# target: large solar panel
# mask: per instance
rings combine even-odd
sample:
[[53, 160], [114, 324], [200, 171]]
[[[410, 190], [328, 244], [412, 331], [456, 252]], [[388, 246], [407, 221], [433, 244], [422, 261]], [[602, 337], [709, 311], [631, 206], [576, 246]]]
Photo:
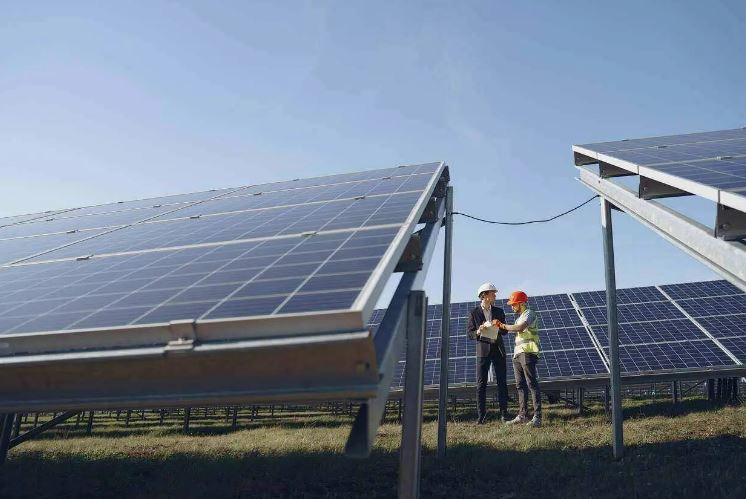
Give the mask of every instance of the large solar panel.
[[[13, 339], [35, 335], [66, 337], [56, 333], [151, 327], [179, 320], [192, 320], [206, 330], [226, 319], [252, 325], [228, 332], [250, 337], [287, 333], [292, 320], [302, 320], [305, 331], [309, 322], [318, 321], [317, 331], [364, 329], [375, 300], [404, 247], [445, 167], [435, 163], [168, 197], [66, 211], [55, 217], [38, 218], [0, 228], [0, 284], [0, 335], [12, 345], [4, 351], [14, 354]], [[285, 316], [291, 321], [275, 331], [266, 319]], [[154, 343], [163, 339], [154, 334]]]
[[[746, 201], [746, 128], [692, 134], [668, 136], [573, 146], [575, 153], [581, 155], [576, 162], [580, 164], [596, 161], [610, 164], [642, 176], [656, 180], [693, 194], [698, 194], [725, 205], [742, 210]], [[728, 192], [729, 196], [721, 196], [720, 192]]]

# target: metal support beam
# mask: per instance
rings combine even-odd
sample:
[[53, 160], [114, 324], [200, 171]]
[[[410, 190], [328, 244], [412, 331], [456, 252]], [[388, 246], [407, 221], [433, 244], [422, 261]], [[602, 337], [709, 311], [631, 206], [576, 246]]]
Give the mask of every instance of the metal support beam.
[[618, 328], [617, 317], [617, 304], [612, 220], [610, 203], [607, 199], [601, 197], [601, 219], [603, 239], [606, 289], [609, 347], [612, 406], [613, 448], [613, 455], [615, 459], [620, 459], [624, 454], [623, 441], [623, 418], [621, 400], [621, 379], [619, 357]]
[[376, 396], [361, 403], [345, 447], [345, 453], [351, 457], [368, 457], [388, 398], [395, 365], [399, 359], [406, 336], [406, 317], [409, 295], [412, 290], [422, 288], [435, 246], [442, 219], [445, 214], [445, 200], [440, 197], [438, 222], [429, 224], [419, 231], [422, 249], [422, 269], [416, 272], [404, 272], [374, 338], [374, 342], [380, 379]]
[[427, 301], [424, 291], [415, 290], [410, 293], [407, 308], [405, 390], [404, 410], [400, 453], [398, 498], [403, 499], [414, 499], [419, 497], [421, 453], [421, 440], [423, 409], [424, 353], [426, 313]]
[[639, 185], [639, 197], [646, 200], [671, 197], [688, 196], [692, 194], [672, 186], [644, 176], [640, 176]]
[[55, 426], [78, 414], [80, 412], [73, 410], [64, 412], [59, 415], [55, 416], [51, 420], [44, 423], [11, 440], [9, 444], [9, 448], [12, 448]]
[[11, 433], [15, 416], [14, 412], [5, 414], [0, 414], [0, 465], [4, 464], [7, 457], [7, 452], [9, 448]]
[[88, 419], [87, 423], [86, 432], [87, 435], [91, 435], [92, 433], [94, 415], [94, 411], [89, 411], [88, 415]]
[[700, 261], [738, 287], [746, 291], [746, 254], [741, 243], [726, 241], [713, 237], [712, 229], [682, 215], [654, 201], [641, 200], [635, 192], [602, 178], [586, 168], [581, 167], [579, 181], [636, 219], [662, 237]]
[[746, 237], [746, 213], [721, 204], [717, 205], [715, 232], [715, 236], [720, 237], [727, 241], [739, 240]]
[[[446, 212], [444, 220], [445, 234], [444, 259], [441, 334], [440, 380], [448, 380], [449, 359], [450, 315], [451, 291], [452, 256], [453, 218], [453, 186], [448, 186], [446, 196]], [[447, 445], [447, 437], [448, 383], [440, 383], [439, 390], [438, 423], [438, 458], [445, 457]]]
[[578, 390], [577, 415], [578, 413], [579, 415], [583, 413], [584, 395], [585, 390], [583, 387], [579, 387]]
[[679, 402], [679, 382], [677, 381], [672, 381], [671, 387], [673, 403], [676, 404]]

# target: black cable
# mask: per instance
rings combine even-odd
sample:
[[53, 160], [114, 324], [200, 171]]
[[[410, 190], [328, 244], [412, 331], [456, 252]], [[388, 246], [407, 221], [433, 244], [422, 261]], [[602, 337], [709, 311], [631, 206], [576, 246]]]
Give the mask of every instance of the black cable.
[[568, 214], [582, 207], [599, 197], [599, 195], [595, 195], [581, 204], [572, 208], [572, 209], [566, 211], [550, 218], [541, 220], [534, 220], [522, 222], [507, 222], [486, 220], [460, 212], [453, 212], [453, 215], [459, 215], [479, 221], [492, 224], [516, 226], [519, 225], [524, 225], [536, 223], [546, 223]]

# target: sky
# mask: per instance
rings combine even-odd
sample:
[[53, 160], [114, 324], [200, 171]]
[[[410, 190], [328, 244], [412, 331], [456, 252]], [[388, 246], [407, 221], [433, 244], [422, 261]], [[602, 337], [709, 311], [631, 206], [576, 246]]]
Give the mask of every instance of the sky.
[[[548, 217], [581, 203], [593, 194], [575, 180], [571, 144], [746, 126], [745, 3], [740, 1], [520, 2], [364, 2], [360, 1], [264, 2], [4, 2], [0, 2], [0, 216], [217, 188], [442, 160], [450, 167], [456, 210], [484, 218], [513, 221]], [[495, 226], [455, 217], [452, 301], [472, 300], [481, 282], [494, 281], [503, 297], [516, 288], [534, 295], [604, 288], [600, 208], [597, 201], [551, 224], [516, 227]], [[712, 279], [718, 276], [627, 216], [614, 213], [617, 283], [621, 287]], [[665, 202], [710, 225], [714, 222], [715, 205], [692, 197]], [[432, 262], [426, 285], [431, 303], [441, 302], [442, 243]]]

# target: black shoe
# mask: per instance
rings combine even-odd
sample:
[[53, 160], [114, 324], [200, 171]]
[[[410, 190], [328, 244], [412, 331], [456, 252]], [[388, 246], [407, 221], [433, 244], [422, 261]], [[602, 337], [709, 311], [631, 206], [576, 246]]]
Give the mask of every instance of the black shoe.
[[500, 421], [504, 423], [510, 420], [511, 419], [507, 412], [503, 412], [500, 416]]
[[479, 417], [476, 424], [481, 425], [486, 423], [486, 416], [483, 416]]

